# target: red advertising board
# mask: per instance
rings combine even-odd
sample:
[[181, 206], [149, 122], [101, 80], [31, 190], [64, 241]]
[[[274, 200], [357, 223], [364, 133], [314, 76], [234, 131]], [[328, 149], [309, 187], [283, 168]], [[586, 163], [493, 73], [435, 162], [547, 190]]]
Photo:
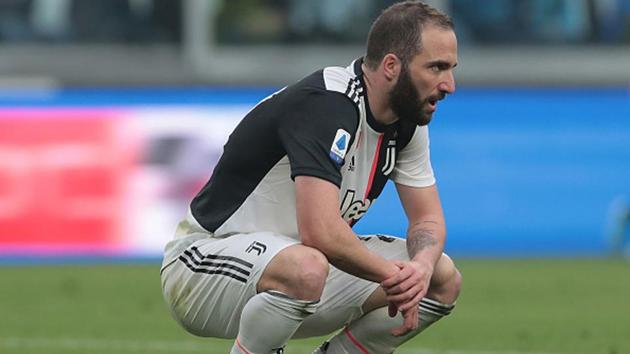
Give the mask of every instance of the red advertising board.
[[124, 131], [124, 120], [116, 111], [72, 109], [49, 109], [0, 110], [0, 254], [20, 253], [25, 254], [85, 253], [104, 254], [123, 251], [126, 243], [122, 240], [126, 209], [127, 183], [133, 167], [134, 151], [132, 142]]

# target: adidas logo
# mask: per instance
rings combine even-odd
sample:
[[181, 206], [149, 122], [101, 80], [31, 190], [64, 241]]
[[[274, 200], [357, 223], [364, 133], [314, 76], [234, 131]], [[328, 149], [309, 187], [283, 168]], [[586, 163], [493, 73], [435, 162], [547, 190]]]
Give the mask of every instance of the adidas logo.
[[352, 156], [348, 167], [348, 171], [350, 172], [354, 172], [355, 170], [355, 158], [356, 157]]

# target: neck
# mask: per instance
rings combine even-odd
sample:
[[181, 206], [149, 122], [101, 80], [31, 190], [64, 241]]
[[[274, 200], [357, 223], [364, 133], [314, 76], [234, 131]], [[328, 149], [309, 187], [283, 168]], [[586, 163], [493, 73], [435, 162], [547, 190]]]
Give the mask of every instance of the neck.
[[367, 91], [367, 96], [373, 116], [379, 123], [387, 125], [395, 122], [399, 119], [393, 112], [389, 103], [389, 93], [388, 86], [384, 79], [379, 77], [376, 72], [367, 67], [367, 65], [363, 62], [362, 69]]

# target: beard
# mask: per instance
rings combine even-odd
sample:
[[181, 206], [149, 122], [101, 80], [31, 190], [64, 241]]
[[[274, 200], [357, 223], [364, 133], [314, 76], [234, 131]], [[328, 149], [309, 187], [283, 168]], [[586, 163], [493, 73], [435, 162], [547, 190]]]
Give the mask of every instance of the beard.
[[412, 122], [418, 125], [423, 126], [428, 125], [432, 118], [432, 113], [428, 112], [423, 109], [428, 102], [429, 98], [423, 100], [421, 97], [419, 92], [413, 84], [408, 70], [406, 66], [403, 66], [398, 80], [389, 95], [391, 108], [401, 121]]

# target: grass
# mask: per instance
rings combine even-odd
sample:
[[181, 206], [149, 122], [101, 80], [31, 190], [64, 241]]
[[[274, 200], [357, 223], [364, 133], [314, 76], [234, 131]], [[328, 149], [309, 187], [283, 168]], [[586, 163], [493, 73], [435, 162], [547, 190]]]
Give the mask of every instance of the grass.
[[[630, 263], [616, 260], [532, 260], [464, 260], [457, 262], [464, 276], [464, 287], [456, 309], [452, 315], [401, 348], [400, 353], [552, 353], [615, 354], [630, 353]], [[49, 266], [0, 267], [0, 278], [3, 284], [0, 293], [0, 352], [8, 354], [54, 353], [227, 353], [232, 341], [197, 338], [185, 333], [169, 316], [162, 300], [159, 285], [159, 265], [125, 265]], [[308, 353], [322, 341], [318, 339], [291, 341], [287, 353]]]

